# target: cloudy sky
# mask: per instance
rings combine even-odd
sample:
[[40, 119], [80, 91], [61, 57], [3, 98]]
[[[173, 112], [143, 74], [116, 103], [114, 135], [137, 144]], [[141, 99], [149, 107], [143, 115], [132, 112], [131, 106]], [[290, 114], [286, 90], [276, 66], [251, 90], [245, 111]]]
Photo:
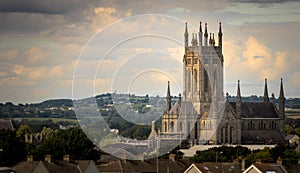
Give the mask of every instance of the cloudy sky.
[[115, 0], [70, 0], [66, 1], [56, 0], [1, 0], [0, 5], [0, 85], [1, 92], [0, 102], [28, 103], [41, 101], [54, 98], [76, 98], [115, 91], [119, 93], [128, 92], [140, 95], [148, 94], [152, 95], [165, 94], [167, 81], [171, 80], [172, 92], [176, 96], [182, 89], [182, 70], [181, 63], [183, 47], [180, 43], [183, 39], [184, 22], [188, 22], [190, 35], [197, 30], [200, 21], [208, 23], [209, 32], [218, 32], [218, 22], [222, 21], [223, 35], [223, 44], [225, 63], [225, 76], [224, 85], [225, 91], [232, 95], [236, 94], [236, 80], [241, 80], [241, 89], [242, 95], [262, 95], [264, 78], [268, 78], [269, 92], [278, 97], [280, 78], [283, 77], [286, 97], [300, 97], [300, 72], [299, 68], [300, 60], [300, 11], [300, 2], [296, 0], [206, 0], [170, 1], [162, 0], [158, 1], [136, 0], [121, 1]]

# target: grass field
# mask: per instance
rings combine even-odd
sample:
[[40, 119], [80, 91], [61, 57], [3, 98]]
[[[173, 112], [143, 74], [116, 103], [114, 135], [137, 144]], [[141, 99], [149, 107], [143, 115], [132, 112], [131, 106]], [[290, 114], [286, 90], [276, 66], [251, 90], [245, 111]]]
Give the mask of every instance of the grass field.
[[27, 118], [22, 118], [20, 119], [25, 119], [29, 121], [45, 121], [50, 119], [55, 123], [63, 121], [73, 122], [74, 123], [79, 122], [75, 119], [71, 119], [59, 118], [35, 118], [27, 117], [29, 118], [25, 117]]

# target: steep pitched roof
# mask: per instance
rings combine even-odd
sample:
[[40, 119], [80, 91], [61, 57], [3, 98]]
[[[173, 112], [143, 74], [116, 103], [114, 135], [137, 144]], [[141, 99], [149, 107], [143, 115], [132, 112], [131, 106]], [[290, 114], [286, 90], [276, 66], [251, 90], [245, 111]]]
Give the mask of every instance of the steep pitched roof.
[[85, 172], [88, 167], [92, 162], [91, 160], [76, 160], [76, 164], [77, 163], [79, 168], [80, 168], [81, 171]]
[[186, 160], [183, 160], [173, 161], [169, 159], [159, 159], [157, 162], [157, 159], [152, 159], [148, 161], [147, 162], [153, 166], [155, 170], [159, 170], [159, 173], [179, 172], [184, 172], [184, 171], [191, 163]]
[[99, 168], [101, 173], [106, 172], [112, 172], [116, 173], [117, 172], [121, 172], [119, 173], [123, 172], [122, 163], [121, 165], [121, 160], [115, 160], [117, 161], [113, 161], [108, 163], [98, 165]]
[[255, 141], [258, 143], [260, 142], [263, 143], [278, 143], [284, 141], [284, 135], [277, 130], [242, 130], [242, 137], [241, 137], [243, 142], [245, 143], [249, 143], [249, 140], [252, 144], [254, 140]]
[[298, 136], [295, 134], [289, 134], [291, 135], [287, 135], [285, 138], [285, 140], [290, 140], [294, 138], [295, 140], [300, 139], [299, 136]]
[[273, 171], [277, 173], [287, 173], [287, 172], [283, 166], [281, 165], [276, 164], [272, 163], [255, 163], [252, 165], [243, 172], [243, 173], [247, 173], [251, 170], [254, 169], [258, 170], [257, 169], [263, 173], [266, 173], [268, 171]]
[[218, 163], [210, 162], [206, 162], [204, 163], [195, 163], [190, 166], [185, 172], [189, 172], [187, 171], [192, 169], [192, 167], [197, 168], [198, 171], [203, 172], [207, 172], [209, 171], [215, 173], [221, 173], [226, 172], [239, 173], [241, 172], [241, 168], [238, 164], [232, 163]]
[[16, 171], [18, 173], [32, 173], [39, 163], [41, 161], [23, 161], [19, 163], [12, 167], [12, 170]]
[[11, 120], [0, 120], [0, 130], [3, 129], [5, 129], [12, 130], [12, 131], [16, 129], [13, 127], [13, 124]]
[[41, 161], [41, 165], [42, 163], [44, 167], [45, 165], [45, 167], [49, 172], [50, 173], [80, 173], [80, 171], [77, 166], [77, 164], [66, 162], [68, 161], [56, 161], [52, 163], [50, 163], [46, 161]]
[[[241, 105], [241, 109], [242, 113], [241, 117], [244, 118], [279, 118], [278, 113], [277, 115], [276, 109], [273, 104], [274, 103], [266, 102], [268, 103], [262, 102], [242, 102]], [[236, 102], [229, 102], [233, 109], [236, 110]]]
[[290, 173], [299, 173], [300, 171], [300, 165], [298, 164], [294, 164], [290, 165], [286, 165], [286, 170]]
[[176, 102], [169, 112], [169, 114], [174, 115], [181, 115], [179, 114], [186, 115], [197, 115], [197, 113], [192, 103], [193, 102], [186, 101], [182, 101], [179, 103], [180, 102]]

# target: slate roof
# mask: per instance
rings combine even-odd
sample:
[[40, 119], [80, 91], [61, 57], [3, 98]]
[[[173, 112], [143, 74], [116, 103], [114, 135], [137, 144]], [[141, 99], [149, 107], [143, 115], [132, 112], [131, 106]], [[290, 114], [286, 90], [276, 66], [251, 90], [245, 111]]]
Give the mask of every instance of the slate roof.
[[[269, 102], [270, 103], [260, 102], [243, 102], [241, 103], [242, 107], [241, 109], [242, 111], [241, 117], [244, 118], [279, 118], [273, 103]], [[233, 109], [236, 110], [236, 102], [229, 102]]]
[[45, 167], [46, 167], [49, 172], [50, 173], [80, 173], [80, 171], [77, 166], [77, 164], [66, 162], [68, 161], [56, 161], [52, 163], [50, 163], [46, 161], [41, 161], [42, 165], [43, 163]]
[[49, 173], [78, 173], [82, 172], [79, 170], [86, 171], [86, 170], [91, 162], [93, 161], [89, 160], [78, 160], [74, 162], [64, 161], [54, 161], [50, 163], [47, 161], [23, 161], [12, 167], [12, 170], [16, 171], [16, 173], [33, 173], [34, 171], [38, 171], [35, 169], [38, 167], [48, 170]]
[[21, 162], [16, 165], [12, 167], [12, 170], [16, 171], [16, 173], [32, 173], [36, 167], [40, 162], [41, 161], [23, 161]]
[[193, 165], [198, 168], [201, 172], [207, 172], [209, 171], [213, 173], [221, 173], [225, 172], [236, 173], [240, 173], [241, 171], [241, 166], [240, 168], [239, 164], [231, 163], [218, 163], [210, 162], [206, 162], [204, 163], [194, 163]]
[[117, 161], [113, 161], [108, 163], [103, 164], [103, 163], [99, 165], [98, 166], [100, 170], [100, 172], [123, 172], [121, 161], [122, 160], [115, 160]]
[[285, 140], [290, 140], [294, 138], [296, 139], [300, 139], [296, 134], [289, 134], [291, 135], [287, 135], [285, 138]]
[[169, 114], [177, 115], [181, 114], [186, 115], [197, 115], [197, 113], [192, 103], [193, 102], [186, 101], [182, 101], [179, 103], [180, 102], [176, 102], [169, 112]]
[[252, 143], [256, 141], [256, 143], [270, 143], [268, 144], [279, 143], [284, 142], [284, 135], [277, 130], [242, 130], [242, 139], [243, 143]]
[[291, 165], [286, 165], [286, 170], [290, 173], [299, 173], [300, 171], [300, 165], [298, 164], [295, 164]]
[[157, 163], [157, 159], [152, 159], [148, 161], [146, 161], [150, 164], [156, 169], [154, 170], [159, 170], [158, 172], [160, 173], [183, 172], [191, 165], [191, 163], [190, 161], [186, 159], [182, 159], [177, 161], [173, 161], [169, 159], [159, 159]]
[[287, 172], [283, 166], [277, 164], [271, 163], [254, 163], [253, 165], [257, 168], [264, 173], [268, 171], [275, 171], [277, 173], [287, 173]]
[[158, 171], [159, 173], [180, 172], [184, 172], [184, 170], [192, 163], [188, 160], [183, 159], [178, 161], [174, 161], [167, 159], [158, 159], [160, 160], [155, 159], [151, 159], [143, 161], [139, 160], [121, 160], [113, 161], [109, 163], [101, 163], [101, 164], [97, 166], [99, 167], [101, 172], [119, 172], [130, 173], [135, 172], [146, 173], [153, 173]]
[[13, 124], [11, 120], [0, 120], [0, 130], [4, 129], [13, 130], [11, 131], [15, 130], [13, 126]]
[[84, 171], [82, 172], [86, 171], [88, 167], [92, 162], [91, 160], [76, 160], [75, 163], [77, 163], [79, 168], [80, 168], [80, 170]]

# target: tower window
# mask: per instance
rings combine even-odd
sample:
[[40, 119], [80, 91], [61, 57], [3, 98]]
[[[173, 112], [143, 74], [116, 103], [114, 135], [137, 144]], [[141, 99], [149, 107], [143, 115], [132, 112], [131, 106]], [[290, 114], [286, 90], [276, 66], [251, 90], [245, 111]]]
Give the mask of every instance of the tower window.
[[213, 64], [214, 66], [218, 66], [218, 61], [220, 60], [216, 59], [213, 59]]
[[204, 71], [204, 91], [207, 92], [208, 92], [208, 82], [209, 78], [208, 80], [208, 75], [205, 69]]

